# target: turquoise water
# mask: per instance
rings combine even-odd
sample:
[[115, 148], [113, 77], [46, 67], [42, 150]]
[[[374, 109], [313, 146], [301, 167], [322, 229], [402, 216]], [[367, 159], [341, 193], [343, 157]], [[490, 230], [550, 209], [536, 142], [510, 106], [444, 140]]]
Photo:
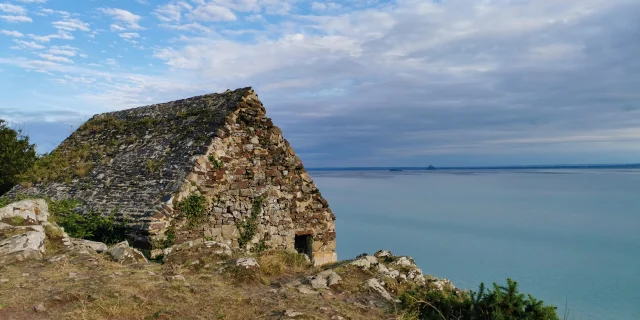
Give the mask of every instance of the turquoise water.
[[387, 171], [355, 172], [309, 172], [337, 217], [338, 259], [352, 258], [363, 252], [372, 253], [379, 249], [390, 249], [393, 253], [413, 256], [425, 273], [450, 279], [459, 287], [476, 289], [479, 283], [504, 282], [508, 276], [519, 282], [521, 291], [530, 293], [548, 303], [558, 305], [561, 317], [567, 303], [570, 319], [605, 319], [640, 320], [640, 170], [484, 170], [472, 171], [459, 170], [455, 171], [391, 172]]

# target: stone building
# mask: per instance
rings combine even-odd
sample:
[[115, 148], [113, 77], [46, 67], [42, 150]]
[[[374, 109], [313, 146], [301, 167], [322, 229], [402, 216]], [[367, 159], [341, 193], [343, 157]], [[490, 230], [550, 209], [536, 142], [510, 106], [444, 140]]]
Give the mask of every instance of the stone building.
[[305, 253], [318, 265], [336, 261], [335, 217], [279, 128], [273, 125], [257, 95], [250, 87], [217, 94], [211, 94], [165, 103], [97, 115], [82, 125], [28, 175], [30, 181], [14, 188], [9, 195], [25, 194], [46, 196], [55, 199], [79, 199], [82, 203], [80, 210], [105, 215], [114, 214], [117, 219], [128, 224], [131, 243], [153, 257], [160, 255], [166, 247], [190, 242], [215, 241], [227, 243], [233, 248], [242, 250], [285, 249]]

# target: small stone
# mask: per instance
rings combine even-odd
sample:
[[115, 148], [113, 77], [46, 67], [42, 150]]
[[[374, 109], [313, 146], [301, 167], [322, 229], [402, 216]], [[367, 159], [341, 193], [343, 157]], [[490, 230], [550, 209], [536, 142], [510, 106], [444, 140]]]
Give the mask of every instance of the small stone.
[[374, 256], [380, 258], [393, 257], [393, 256], [389, 250], [380, 250], [374, 254]]
[[22, 274], [23, 277], [28, 277], [29, 275], [29, 274], [25, 272], [23, 273]]
[[185, 277], [182, 275], [173, 275], [175, 276], [171, 276], [170, 275], [169, 280], [176, 281], [186, 281]]
[[259, 265], [257, 261], [253, 258], [241, 258], [237, 260], [235, 264], [236, 266], [243, 267], [248, 269], [253, 268], [259, 268]]
[[123, 274], [121, 272], [117, 272], [117, 271], [112, 274], [120, 276]]
[[310, 286], [306, 285], [302, 285], [297, 288], [297, 289], [300, 293], [305, 294], [318, 294], [318, 292], [312, 289]]
[[1, 284], [9, 282], [9, 279], [3, 278], [4, 279], [0, 279], [0, 284]]
[[69, 277], [73, 278], [77, 277], [78, 273], [73, 272], [69, 272], [68, 275]]
[[47, 310], [43, 304], [41, 303], [35, 306], [34, 307], [34, 311], [37, 312], [45, 312]]
[[286, 310], [284, 314], [286, 316], [290, 318], [296, 318], [296, 317], [304, 315], [303, 313], [291, 310]]

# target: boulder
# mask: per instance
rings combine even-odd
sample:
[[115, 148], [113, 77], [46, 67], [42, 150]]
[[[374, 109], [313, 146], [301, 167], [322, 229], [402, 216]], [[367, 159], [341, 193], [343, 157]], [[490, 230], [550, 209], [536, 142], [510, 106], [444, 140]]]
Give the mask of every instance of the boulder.
[[70, 241], [72, 245], [85, 247], [93, 250], [98, 253], [106, 252], [108, 249], [107, 245], [101, 242], [92, 241], [88, 240], [73, 238], [69, 238]]
[[242, 267], [248, 269], [258, 268], [260, 267], [257, 261], [253, 258], [252, 258], [244, 257], [246, 258], [241, 258], [236, 261], [235, 265], [238, 267]]
[[375, 257], [380, 258], [385, 258], [389, 257], [389, 258], [393, 257], [393, 256], [389, 250], [378, 250], [374, 255]]
[[45, 251], [45, 241], [46, 237], [43, 227], [38, 225], [28, 226], [12, 226], [5, 224], [0, 226], [0, 265], [28, 259], [38, 259], [42, 258]]
[[376, 278], [372, 278], [366, 281], [366, 287], [371, 289], [381, 295], [384, 299], [388, 300], [392, 300], [391, 296], [384, 287], [382, 283]]
[[48, 221], [49, 213], [48, 207], [46, 201], [39, 199], [31, 199], [27, 200], [24, 200], [12, 203], [0, 209], [0, 220], [13, 217], [20, 217], [28, 221], [34, 221], [36, 224], [46, 222]]
[[415, 262], [412, 258], [408, 257], [400, 257], [400, 258], [393, 263], [393, 264], [401, 266], [409, 267], [413, 268], [417, 268], [417, 266]]
[[114, 261], [124, 265], [137, 264], [142, 263], [146, 264], [148, 262], [145, 256], [138, 250], [129, 246], [128, 242], [126, 240], [113, 246], [107, 250], [107, 253]]
[[359, 255], [357, 259], [351, 262], [350, 264], [364, 269], [368, 269], [372, 267], [373, 266], [377, 266], [379, 263], [376, 257], [367, 255]]
[[229, 245], [226, 244], [221, 242], [211, 241], [205, 241], [203, 245], [207, 248], [213, 249], [212, 253], [216, 254], [225, 255], [231, 255], [232, 251]]
[[321, 272], [314, 276], [306, 278], [314, 289], [326, 289], [329, 287], [339, 284], [342, 279], [335, 271], [331, 270], [326, 270]]

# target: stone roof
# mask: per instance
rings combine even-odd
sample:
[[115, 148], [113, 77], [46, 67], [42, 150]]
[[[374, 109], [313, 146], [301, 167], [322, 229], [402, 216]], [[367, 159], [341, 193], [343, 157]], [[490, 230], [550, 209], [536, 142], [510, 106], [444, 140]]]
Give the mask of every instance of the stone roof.
[[8, 195], [20, 193], [38, 195], [44, 194], [52, 198], [77, 198], [83, 200], [88, 209], [104, 214], [120, 210], [141, 218], [155, 213], [161, 202], [178, 190], [194, 164], [193, 156], [203, 154], [224, 125], [228, 115], [238, 108], [247, 99], [258, 95], [249, 87], [217, 94], [210, 94], [164, 103], [96, 115], [81, 126], [32, 171], [26, 175], [31, 183], [16, 187]]

